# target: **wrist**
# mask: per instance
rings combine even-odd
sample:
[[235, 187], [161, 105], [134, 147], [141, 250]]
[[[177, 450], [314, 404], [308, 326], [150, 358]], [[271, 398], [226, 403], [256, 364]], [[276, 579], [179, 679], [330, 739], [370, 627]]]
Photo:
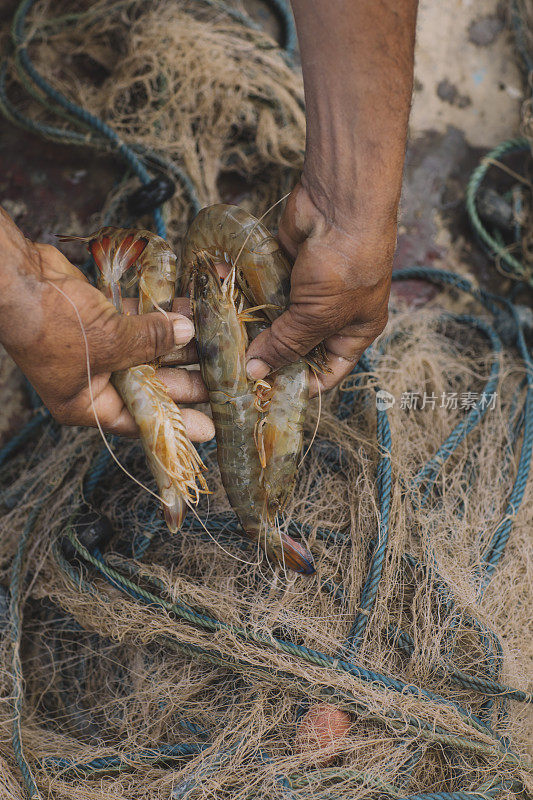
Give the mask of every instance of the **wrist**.
[[298, 206], [303, 209], [307, 222], [308, 234], [317, 235], [323, 237], [330, 234], [337, 236], [342, 235], [353, 248], [362, 249], [377, 254], [395, 247], [397, 231], [397, 216], [401, 182], [401, 176], [394, 192], [389, 185], [381, 192], [355, 183], [341, 185], [333, 179], [318, 179], [315, 174], [308, 178], [304, 170], [301, 177], [299, 193], [304, 199], [298, 196]]
[[384, 145], [374, 142], [366, 147], [361, 141], [356, 143], [347, 138], [338, 142], [334, 150], [309, 143], [301, 178], [301, 183], [317, 209], [329, 224], [355, 235], [365, 232], [377, 235], [395, 230], [402, 183], [404, 156], [404, 145], [394, 153]]
[[279, 226], [278, 237], [281, 244], [288, 253], [295, 259], [299, 253], [299, 245], [306, 243], [305, 253], [307, 258], [313, 253], [313, 261], [323, 264], [325, 272], [335, 274], [334, 281], [344, 274], [356, 274], [360, 286], [373, 287], [389, 280], [392, 269], [392, 261], [396, 244], [396, 223], [395, 218], [379, 221], [373, 220], [371, 226], [358, 219], [350, 220], [349, 225], [340, 225], [338, 221], [332, 222], [315, 203], [303, 183], [299, 183], [292, 191]]

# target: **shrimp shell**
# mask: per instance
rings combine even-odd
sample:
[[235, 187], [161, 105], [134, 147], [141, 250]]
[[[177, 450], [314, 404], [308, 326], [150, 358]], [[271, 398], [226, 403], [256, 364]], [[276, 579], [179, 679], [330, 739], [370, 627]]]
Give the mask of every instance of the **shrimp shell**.
[[269, 522], [267, 513], [268, 501], [261, 480], [262, 469], [254, 439], [254, 433], [259, 417], [253, 387], [246, 374], [245, 356], [248, 340], [244, 322], [245, 313], [239, 313], [235, 306], [235, 293], [230, 279], [221, 284], [212, 260], [200, 256], [191, 267], [191, 292], [202, 376], [207, 387], [216, 431], [217, 453], [223, 485], [231, 505], [239, 519], [245, 535], [262, 546], [269, 558], [298, 572], [309, 574], [314, 571], [312, 555], [301, 545]]
[[[142, 445], [162, 499], [164, 517], [170, 532], [175, 533], [181, 526], [188, 506], [198, 503], [200, 494], [209, 491], [202, 472], [203, 464], [194, 446], [188, 439], [180, 411], [157, 376], [154, 365], [142, 365], [113, 373], [111, 380], [138, 426]], [[164, 239], [146, 230], [126, 229], [106, 227], [86, 237], [62, 237], [62, 241], [76, 239], [85, 242], [99, 270], [99, 287], [112, 301], [119, 312], [123, 310], [120, 280], [131, 267], [136, 266], [139, 289], [139, 313], [147, 313], [157, 309], [164, 311], [170, 310], [175, 293], [177, 263], [176, 256]]]
[[[289, 304], [291, 265], [277, 240], [259, 220], [240, 207], [216, 203], [201, 210], [190, 225], [183, 245], [182, 260], [183, 264], [190, 264], [199, 253], [204, 252], [217, 263], [225, 261], [229, 266], [235, 267], [235, 281], [251, 306], [262, 306], [266, 317], [271, 323], [286, 310]], [[325, 346], [321, 342], [304, 359], [314, 369], [320, 372], [330, 372], [327, 362]], [[186, 277], [179, 293], [184, 294], [187, 287]]]

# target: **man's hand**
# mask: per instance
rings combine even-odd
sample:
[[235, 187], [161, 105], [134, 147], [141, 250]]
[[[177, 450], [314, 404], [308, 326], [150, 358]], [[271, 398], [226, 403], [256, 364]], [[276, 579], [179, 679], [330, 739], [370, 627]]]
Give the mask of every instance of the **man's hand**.
[[306, 105], [306, 149], [302, 180], [290, 196], [279, 230], [280, 242], [294, 259], [289, 309], [251, 343], [247, 354], [250, 378], [264, 378], [268, 372], [301, 357], [325, 338], [332, 372], [318, 378], [323, 389], [331, 388], [349, 372], [360, 356], [386, 324], [388, 300], [412, 86], [417, 0], [291, 0], [300, 45]]
[[[113, 306], [60, 252], [50, 245], [34, 244], [26, 239], [4, 211], [0, 210], [0, 341], [21, 368], [56, 419], [66, 425], [96, 425], [95, 410], [102, 427], [107, 432], [131, 436], [139, 435], [135, 423], [110, 381], [111, 372], [148, 362], [171, 351], [177, 345], [184, 345], [180, 362], [187, 365], [197, 359], [192, 341], [194, 332], [187, 299], [178, 299], [168, 317], [155, 313], [140, 316], [117, 313]], [[207, 394], [199, 373], [180, 369], [168, 368], [157, 372], [175, 402], [186, 403], [206, 402]], [[206, 441], [214, 436], [213, 422], [201, 412], [183, 408], [183, 415], [189, 437], [194, 441]], [[89, 391], [85, 345], [80, 318], [88, 347], [94, 408]]]
[[[290, 305], [287, 311], [274, 321], [271, 327], [253, 340], [247, 352], [249, 376], [254, 379], [264, 378], [269, 372], [306, 354], [317, 344], [325, 339], [331, 373], [318, 375], [321, 391], [334, 386], [351, 371], [364, 351], [382, 331], [386, 325], [392, 260], [395, 245], [396, 227], [394, 217], [376, 232], [368, 229], [346, 231], [327, 222], [302, 185], [298, 184], [291, 194], [280, 224], [278, 238], [285, 250], [295, 259], [291, 279]], [[311, 392], [317, 393], [316, 383]]]

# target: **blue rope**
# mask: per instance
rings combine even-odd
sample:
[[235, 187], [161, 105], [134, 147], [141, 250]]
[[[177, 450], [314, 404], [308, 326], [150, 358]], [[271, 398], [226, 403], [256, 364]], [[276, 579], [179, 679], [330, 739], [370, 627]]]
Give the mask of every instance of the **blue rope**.
[[[439, 704], [453, 708], [465, 719], [479, 729], [494, 735], [490, 728], [480, 719], [457, 703], [421, 688], [364, 668], [353, 662], [349, 662], [339, 657], [332, 657], [307, 647], [270, 635], [264, 638], [250, 631], [248, 633], [195, 610], [185, 603], [170, 603], [132, 584], [131, 579], [125, 580], [117, 570], [109, 566], [102, 554], [97, 551], [91, 556], [72, 533], [68, 536], [79, 554], [98, 570], [104, 579], [136, 600], [149, 606], [160, 607], [175, 614], [190, 623], [211, 631], [227, 630], [240, 637], [247, 638], [267, 646], [277, 646], [284, 652], [302, 656], [307, 660], [319, 666], [336, 669], [368, 682], [396, 692], [430, 700]], [[161, 588], [159, 582], [151, 580], [157, 588]]]
[[158, 762], [174, 760], [199, 754], [211, 746], [206, 742], [190, 744], [183, 743], [160, 745], [156, 747], [115, 756], [104, 756], [96, 758], [88, 762], [77, 762], [72, 759], [52, 756], [38, 762], [38, 766], [42, 769], [51, 769], [62, 777], [87, 778], [103, 773], [107, 774], [131, 770], [143, 765], [154, 765]]
[[36, 432], [40, 429], [42, 425], [51, 419], [49, 411], [45, 408], [40, 408], [34, 415], [15, 436], [12, 437], [0, 450], [0, 466], [17, 450], [24, 444], [33, 437]]
[[[24, 0], [17, 9], [12, 30], [17, 67], [26, 86], [28, 81], [44, 94], [43, 104], [57, 107], [59, 114], [78, 124], [84, 131], [67, 130], [31, 121], [12, 106], [6, 94], [6, 64], [0, 68], [0, 109], [15, 122], [50, 138], [110, 148], [144, 184], [152, 180], [146, 164], [152, 163], [169, 171], [181, 181], [194, 209], [200, 208], [192, 183], [181, 169], [158, 154], [138, 146], [125, 144], [110, 126], [71, 101], [51, 86], [35, 68], [27, 52], [26, 17], [36, 0]], [[516, 332], [516, 345], [526, 367], [526, 399], [517, 423], [515, 436], [523, 433], [517, 472], [504, 514], [484, 552], [478, 587], [481, 594], [505, 551], [514, 519], [522, 502], [529, 475], [533, 446], [532, 402], [533, 398], [533, 372], [531, 358], [516, 311], [510, 302], [474, 287], [465, 278], [447, 272], [421, 266], [394, 273], [395, 280], [424, 279], [467, 292], [495, 316], [504, 308], [510, 316]], [[334, 658], [282, 639], [272, 638], [272, 642], [293, 647], [295, 652], [323, 661], [361, 679], [398, 692], [405, 692], [450, 705], [477, 727], [494, 735], [489, 725], [495, 697], [531, 702], [531, 695], [498, 684], [502, 659], [501, 646], [496, 635], [471, 617], [471, 624], [484, 648], [486, 676], [471, 676], [461, 672], [446, 658], [433, 667], [451, 682], [480, 693], [486, 697], [480, 717], [437, 695], [361, 667], [343, 658]], [[379, 454], [376, 481], [379, 511], [379, 534], [372, 551], [358, 607], [345, 647], [348, 653], [355, 653], [361, 644], [377, 599], [388, 547], [392, 482], [390, 428], [387, 413], [378, 408], [376, 429]], [[478, 403], [459, 423], [433, 457], [420, 470], [410, 488], [413, 501], [422, 505], [428, 502], [441, 469], [460, 444], [478, 424], [486, 410]], [[20, 598], [22, 566], [27, 541], [38, 513], [36, 508], [29, 517], [12, 570], [12, 634], [14, 643], [19, 641], [21, 625]], [[19, 725], [23, 697], [20, 664], [14, 663], [15, 694], [14, 705], [16, 711], [13, 745], [29, 797], [40, 797], [23, 752]], [[494, 328], [481, 319], [466, 315], [455, 319], [481, 331], [489, 339], [494, 357], [485, 392], [490, 395], [497, 386], [501, 342]], [[432, 573], [437, 597], [449, 613], [454, 608], [453, 592], [438, 574], [433, 553], [427, 552], [427, 565], [422, 565], [406, 553], [405, 562]], [[67, 771], [81, 769], [77, 776], [86, 776], [98, 769], [124, 768], [122, 757], [104, 757], [80, 766], [66, 759], [47, 759], [40, 764], [57, 765]], [[270, 5], [281, 19], [287, 57], [292, 60], [296, 47], [296, 37], [291, 15], [285, 0], [270, 0]], [[0, 466], [19, 447], [28, 441], [49, 415], [42, 409], [19, 434], [0, 450]], [[501, 783], [480, 792], [458, 792], [411, 795], [407, 800], [474, 800], [490, 797], [502, 789]], [[96, 552], [91, 563], [108, 581], [140, 602], [147, 603], [146, 594], [124, 583], [119, 574], [110, 575], [103, 555]], [[133, 754], [132, 759], [153, 763], [159, 759], [190, 755], [185, 749], [203, 745], [167, 745]], [[102, 449], [85, 477], [84, 494], [92, 495], [108, 471], [110, 455]], [[226, 625], [176, 602], [172, 606], [175, 613], [192, 613], [198, 625], [219, 628]], [[56, 556], [61, 566], [77, 583], [82, 591], [96, 591], [56, 550]], [[143, 555], [160, 524], [152, 519], [143, 539], [135, 544], [135, 557]], [[228, 525], [236, 528], [233, 515], [222, 515], [210, 521], [211, 529], [230, 536]], [[407, 633], [394, 629], [388, 631], [401, 651], [412, 652], [413, 643]], [[354, 399], [344, 392], [338, 410], [339, 419], [348, 419]], [[328, 541], [346, 542], [349, 537], [342, 532], [323, 530], [316, 535]], [[155, 209], [154, 215], [157, 231], [163, 237], [166, 233], [161, 209]], [[362, 359], [359, 372], [372, 369], [372, 351]], [[342, 587], [324, 584], [322, 588], [343, 600]], [[206, 455], [212, 453], [213, 444], [204, 446]], [[170, 605], [162, 600], [155, 605], [166, 609]], [[281, 776], [281, 785], [289, 790], [290, 784]], [[203, 534], [193, 520], [190, 528]], [[268, 761], [271, 757], [264, 753], [260, 759]], [[244, 24], [256, 26], [249, 18]], [[414, 765], [418, 751], [411, 756]]]
[[[357, 614], [352, 627], [347, 637], [346, 648], [349, 652], [355, 652], [360, 645], [365, 631], [376, 599], [388, 543], [391, 496], [392, 485], [391, 452], [392, 443], [390, 427], [386, 410], [377, 409], [377, 439], [380, 455], [376, 477], [379, 512], [379, 525], [378, 542], [373, 554], [371, 562], [362, 591]], [[358, 371], [371, 371], [371, 364], [368, 356], [362, 356]], [[376, 393], [379, 387], [375, 387]]]

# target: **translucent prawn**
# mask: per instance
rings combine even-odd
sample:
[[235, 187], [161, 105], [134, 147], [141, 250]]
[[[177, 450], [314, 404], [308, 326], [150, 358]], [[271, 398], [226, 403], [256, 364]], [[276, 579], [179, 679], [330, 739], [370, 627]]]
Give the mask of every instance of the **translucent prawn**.
[[[226, 204], [215, 204], [202, 209], [191, 223], [182, 249], [182, 262], [190, 264], [195, 255], [203, 252], [217, 263], [224, 262], [236, 272], [233, 279], [251, 306], [260, 306], [268, 321], [273, 322], [289, 306], [291, 266], [279, 243], [262, 222], [240, 207]], [[324, 344], [319, 344], [303, 359], [319, 372], [328, 372]]]
[[[176, 532], [182, 524], [188, 506], [197, 504], [201, 494], [207, 492], [207, 484], [202, 473], [203, 465], [195, 448], [188, 438], [179, 408], [170, 397], [165, 387], [158, 379], [154, 366], [146, 364], [113, 373], [111, 380], [138, 425], [142, 445], [157, 485], [166, 523], [171, 532]], [[85, 242], [99, 270], [99, 287], [111, 300], [118, 312], [123, 312], [121, 279], [135, 266], [135, 273], [128, 283], [139, 282], [139, 313], [147, 313], [157, 309], [164, 313], [171, 309], [175, 293], [177, 260], [175, 255], [165, 240], [149, 231], [106, 227], [86, 237], [60, 237], [62, 241], [76, 240]]]
[[[225, 263], [229, 272], [228, 278], [243, 295], [251, 307], [247, 313], [254, 315], [246, 324], [249, 337], [254, 338], [285, 310], [289, 302], [291, 267], [278, 242], [261, 222], [243, 209], [235, 206], [219, 204], [202, 209], [191, 224], [183, 244], [182, 261], [186, 273], [204, 258], [219, 264]], [[257, 409], [260, 413], [254, 432], [254, 439], [259, 455], [262, 469], [260, 480], [266, 493], [268, 514], [271, 522], [286, 505], [295, 484], [299, 456], [303, 442], [303, 431], [309, 393], [309, 371], [306, 361], [320, 370], [325, 363], [322, 348], [315, 348], [311, 356], [277, 370], [267, 381], [258, 381], [255, 386]], [[186, 288], [185, 282], [181, 288], [183, 293]]]
[[314, 570], [313, 558], [308, 550], [270, 522], [268, 513], [268, 499], [261, 479], [262, 467], [254, 436], [260, 415], [253, 384], [247, 377], [245, 359], [248, 337], [245, 325], [251, 315], [244, 309], [230, 275], [221, 283], [213, 260], [201, 254], [194, 262], [183, 265], [189, 276], [200, 364], [203, 378], [208, 390], [216, 433], [218, 458], [223, 484], [231, 505], [239, 519], [245, 535], [262, 546], [270, 559], [300, 573], [311, 574]]

